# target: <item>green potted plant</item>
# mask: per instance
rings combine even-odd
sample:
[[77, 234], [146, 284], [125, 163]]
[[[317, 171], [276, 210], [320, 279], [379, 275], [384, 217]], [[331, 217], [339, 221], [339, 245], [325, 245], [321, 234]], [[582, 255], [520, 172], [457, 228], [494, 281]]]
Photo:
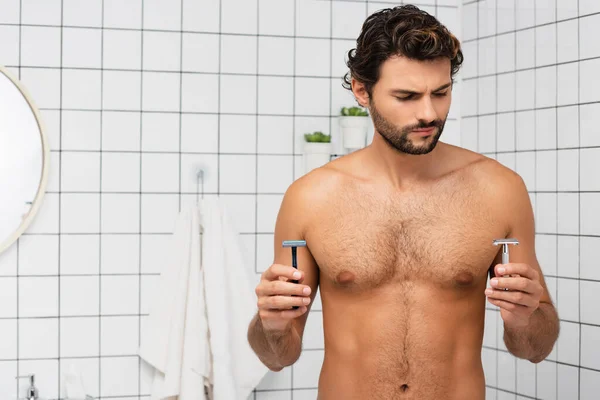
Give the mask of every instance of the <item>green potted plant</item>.
[[355, 149], [364, 147], [366, 144], [367, 132], [369, 124], [369, 119], [367, 111], [361, 107], [354, 106], [352, 107], [342, 107], [340, 113], [339, 120], [340, 130], [343, 146], [348, 149]]
[[305, 140], [303, 148], [304, 168], [306, 173], [325, 164], [330, 161], [332, 149], [331, 142], [331, 136], [327, 135], [320, 131], [315, 131], [315, 132], [303, 134]]

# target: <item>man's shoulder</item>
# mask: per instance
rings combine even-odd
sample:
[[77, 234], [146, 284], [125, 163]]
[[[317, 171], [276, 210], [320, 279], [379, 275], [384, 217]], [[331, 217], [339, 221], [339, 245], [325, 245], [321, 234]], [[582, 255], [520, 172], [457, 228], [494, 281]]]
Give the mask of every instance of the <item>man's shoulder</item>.
[[295, 180], [289, 187], [285, 195], [294, 199], [294, 200], [313, 205], [320, 204], [328, 200], [341, 186], [347, 177], [342, 171], [328, 164], [326, 164], [307, 173]]

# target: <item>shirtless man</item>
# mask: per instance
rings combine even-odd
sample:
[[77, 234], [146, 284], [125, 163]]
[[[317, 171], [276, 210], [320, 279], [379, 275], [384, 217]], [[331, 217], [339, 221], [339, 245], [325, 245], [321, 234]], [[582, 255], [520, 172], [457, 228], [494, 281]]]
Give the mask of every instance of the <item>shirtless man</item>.
[[[534, 251], [534, 218], [528, 192], [520, 176], [499, 163], [474, 152], [439, 142], [451, 103], [452, 79], [463, 61], [459, 42], [436, 19], [409, 5], [375, 13], [366, 20], [354, 52], [349, 53], [347, 82], [359, 104], [369, 109], [376, 130], [370, 146], [337, 159], [295, 181], [286, 192], [275, 224], [274, 263], [264, 272], [256, 289], [259, 311], [249, 326], [248, 339], [257, 356], [274, 372], [293, 364], [300, 356], [306, 319], [318, 287], [321, 291], [325, 349], [317, 396], [321, 400], [390, 400], [394, 399], [481, 400], [485, 398], [485, 381], [481, 358], [486, 300], [499, 307], [504, 324], [506, 347], [516, 356], [537, 363], [548, 357], [558, 336], [559, 322]], [[510, 247], [510, 264], [501, 265], [501, 250], [491, 243], [497, 238], [517, 238], [521, 244]], [[283, 240], [305, 240], [308, 247], [298, 249], [298, 271], [290, 266], [290, 248], [282, 248]], [[487, 288], [488, 272], [496, 276]]]

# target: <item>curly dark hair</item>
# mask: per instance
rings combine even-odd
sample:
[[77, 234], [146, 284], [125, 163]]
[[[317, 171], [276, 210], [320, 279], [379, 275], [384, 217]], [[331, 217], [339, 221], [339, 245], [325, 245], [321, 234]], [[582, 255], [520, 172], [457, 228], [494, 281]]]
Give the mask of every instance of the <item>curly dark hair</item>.
[[351, 91], [351, 77], [364, 84], [368, 95], [372, 96], [372, 88], [379, 79], [380, 67], [382, 63], [392, 56], [401, 55], [408, 58], [422, 61], [445, 57], [451, 61], [451, 78], [459, 71], [463, 61], [463, 56], [459, 40], [442, 24], [435, 17], [413, 5], [404, 5], [383, 9], [372, 14], [364, 21], [361, 32], [356, 42], [356, 48], [348, 51], [346, 64], [350, 70], [344, 77], [343, 86]]

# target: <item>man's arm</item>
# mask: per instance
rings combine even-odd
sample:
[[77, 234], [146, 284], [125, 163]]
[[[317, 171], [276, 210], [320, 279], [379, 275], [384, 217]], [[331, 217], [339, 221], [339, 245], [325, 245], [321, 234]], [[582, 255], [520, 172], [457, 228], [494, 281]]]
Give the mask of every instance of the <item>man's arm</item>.
[[[490, 281], [492, 288], [487, 290], [488, 300], [499, 307], [504, 321], [504, 341], [509, 352], [518, 357], [537, 363], [543, 361], [551, 352], [559, 334], [559, 319], [546, 285], [535, 251], [535, 229], [534, 216], [529, 196], [525, 185], [520, 176], [511, 173], [508, 189], [503, 194], [505, 207], [504, 211], [509, 218], [508, 237], [519, 239], [519, 245], [511, 245], [509, 265], [500, 265], [500, 251], [495, 264], [495, 278]], [[503, 278], [503, 275], [518, 275], [514, 277]]]
[[[256, 289], [259, 311], [250, 324], [248, 331], [248, 339], [251, 346], [261, 361], [271, 370], [279, 371], [297, 361], [301, 352], [303, 335], [308, 313], [314, 300], [318, 286], [318, 268], [308, 248], [304, 247], [297, 248], [297, 260], [298, 272], [291, 265], [291, 249], [282, 247], [283, 240], [306, 240], [305, 235], [306, 225], [310, 215], [308, 206], [312, 203], [306, 198], [308, 188], [304, 178], [300, 178], [289, 187], [284, 196], [276, 221], [274, 239], [274, 264], [264, 272], [260, 283]], [[310, 298], [309, 304], [303, 304], [303, 298]], [[301, 274], [298, 279], [292, 274], [297, 272]], [[302, 292], [306, 288], [311, 289], [308, 294]], [[300, 306], [297, 310], [291, 309], [292, 305]], [[298, 283], [287, 282], [296, 279]]]

